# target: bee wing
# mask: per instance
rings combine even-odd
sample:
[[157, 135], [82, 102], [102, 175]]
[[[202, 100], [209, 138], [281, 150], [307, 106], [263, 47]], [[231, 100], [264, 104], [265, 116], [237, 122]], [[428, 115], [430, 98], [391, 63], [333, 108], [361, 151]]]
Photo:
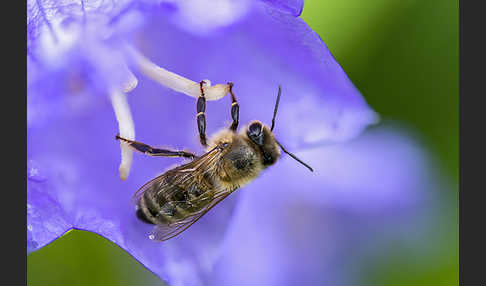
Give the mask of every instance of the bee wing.
[[156, 225], [152, 231], [150, 238], [156, 241], [164, 241], [174, 237], [181, 233], [188, 228], [197, 221], [205, 214], [216, 205], [227, 197], [227, 196], [233, 192], [228, 190], [221, 193], [214, 197], [210, 203], [205, 207], [194, 215], [190, 216], [179, 222], [167, 225]]
[[161, 175], [160, 175], [144, 184], [143, 186], [138, 189], [132, 197], [131, 202], [136, 206], [140, 198], [146, 190], [153, 188], [155, 188], [161, 184], [163, 180], [165, 173]]
[[[216, 147], [199, 157], [188, 163], [170, 170], [149, 181], [137, 190], [132, 197], [132, 203], [136, 205], [143, 194], [146, 190], [151, 189], [156, 189], [161, 190], [163, 185], [165, 181], [164, 178], [171, 176], [170, 180], [174, 183], [184, 183], [185, 180], [190, 180], [194, 172], [201, 171], [205, 171], [211, 167], [216, 160], [220, 152], [220, 148]], [[165, 189], [171, 189], [170, 187]]]

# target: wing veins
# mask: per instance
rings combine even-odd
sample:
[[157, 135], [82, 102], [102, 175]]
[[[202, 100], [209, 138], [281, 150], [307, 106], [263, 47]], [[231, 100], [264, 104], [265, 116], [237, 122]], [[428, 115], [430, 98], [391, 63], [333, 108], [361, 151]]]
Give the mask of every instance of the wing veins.
[[157, 230], [162, 229], [158, 226], [155, 226], [154, 230], [152, 233], [154, 236], [154, 240], [161, 241], [165, 241], [178, 235], [184, 231], [191, 226], [207, 213], [210, 210], [230, 194], [232, 192], [225, 192], [224, 194], [216, 197], [212, 200], [214, 201], [207, 205], [209, 206], [204, 209], [189, 217], [189, 219], [166, 226], [168, 227], [175, 226], [175, 228], [170, 230], [169, 232], [165, 233], [159, 238], [160, 234], [157, 234]]

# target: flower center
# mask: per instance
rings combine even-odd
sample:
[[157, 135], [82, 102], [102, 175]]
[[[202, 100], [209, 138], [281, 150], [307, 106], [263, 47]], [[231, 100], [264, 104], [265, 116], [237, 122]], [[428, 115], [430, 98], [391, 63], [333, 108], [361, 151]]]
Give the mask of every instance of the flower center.
[[[200, 92], [200, 84], [156, 65], [134, 48], [135, 47], [127, 46], [123, 50], [130, 65], [135, 67], [143, 74], [164, 86], [176, 91], [198, 99]], [[119, 89], [114, 89], [109, 92], [111, 101], [119, 127], [119, 133], [121, 137], [131, 140], [135, 140], [135, 126], [127, 99], [126, 94], [134, 89], [137, 85], [138, 81], [126, 64], [122, 64], [126, 71], [126, 79], [121, 85]], [[126, 142], [120, 141], [121, 155], [121, 162], [119, 167], [120, 177], [123, 181], [128, 177], [132, 162], [133, 150]], [[221, 84], [211, 85], [210, 81], [206, 79], [203, 88], [206, 100], [217, 100], [223, 97], [228, 93], [230, 88], [228, 84]]]

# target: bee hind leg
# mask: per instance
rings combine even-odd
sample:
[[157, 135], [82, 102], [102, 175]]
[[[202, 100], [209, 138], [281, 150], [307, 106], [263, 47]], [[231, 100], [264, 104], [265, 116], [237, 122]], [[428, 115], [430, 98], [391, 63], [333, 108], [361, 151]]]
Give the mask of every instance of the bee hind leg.
[[173, 150], [154, 148], [148, 145], [141, 142], [130, 140], [116, 135], [116, 139], [128, 143], [130, 147], [138, 151], [147, 155], [153, 156], [170, 157], [183, 157], [193, 159], [198, 158], [195, 154], [185, 151]]

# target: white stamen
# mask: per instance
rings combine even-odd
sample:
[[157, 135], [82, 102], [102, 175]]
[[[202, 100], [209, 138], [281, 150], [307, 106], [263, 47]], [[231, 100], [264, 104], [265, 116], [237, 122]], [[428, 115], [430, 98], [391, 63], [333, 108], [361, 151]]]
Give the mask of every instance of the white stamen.
[[[116, 90], [110, 93], [110, 97], [111, 101], [119, 127], [119, 132], [120, 136], [130, 140], [135, 140], [135, 133], [134, 124], [128, 103], [126, 98], [126, 94], [120, 91]], [[119, 167], [120, 177], [123, 181], [127, 178], [130, 170], [133, 155], [133, 151], [127, 143], [120, 141], [121, 153], [121, 162]]]
[[123, 63], [123, 68], [124, 70], [125, 68], [126, 76], [127, 77], [121, 87], [121, 90], [126, 93], [130, 92], [131, 91], [137, 86], [138, 82], [138, 81], [134, 74], [133, 74], [125, 63]]
[[[183, 77], [158, 66], [145, 57], [134, 48], [132, 47], [127, 47], [126, 51], [129, 57], [142, 73], [163, 85], [174, 90], [196, 98], [200, 96], [200, 85], [199, 83]], [[229, 84], [217, 84], [212, 87], [209, 80], [205, 80], [207, 82], [202, 86], [205, 94], [206, 100], [217, 100], [225, 96], [229, 91]]]

